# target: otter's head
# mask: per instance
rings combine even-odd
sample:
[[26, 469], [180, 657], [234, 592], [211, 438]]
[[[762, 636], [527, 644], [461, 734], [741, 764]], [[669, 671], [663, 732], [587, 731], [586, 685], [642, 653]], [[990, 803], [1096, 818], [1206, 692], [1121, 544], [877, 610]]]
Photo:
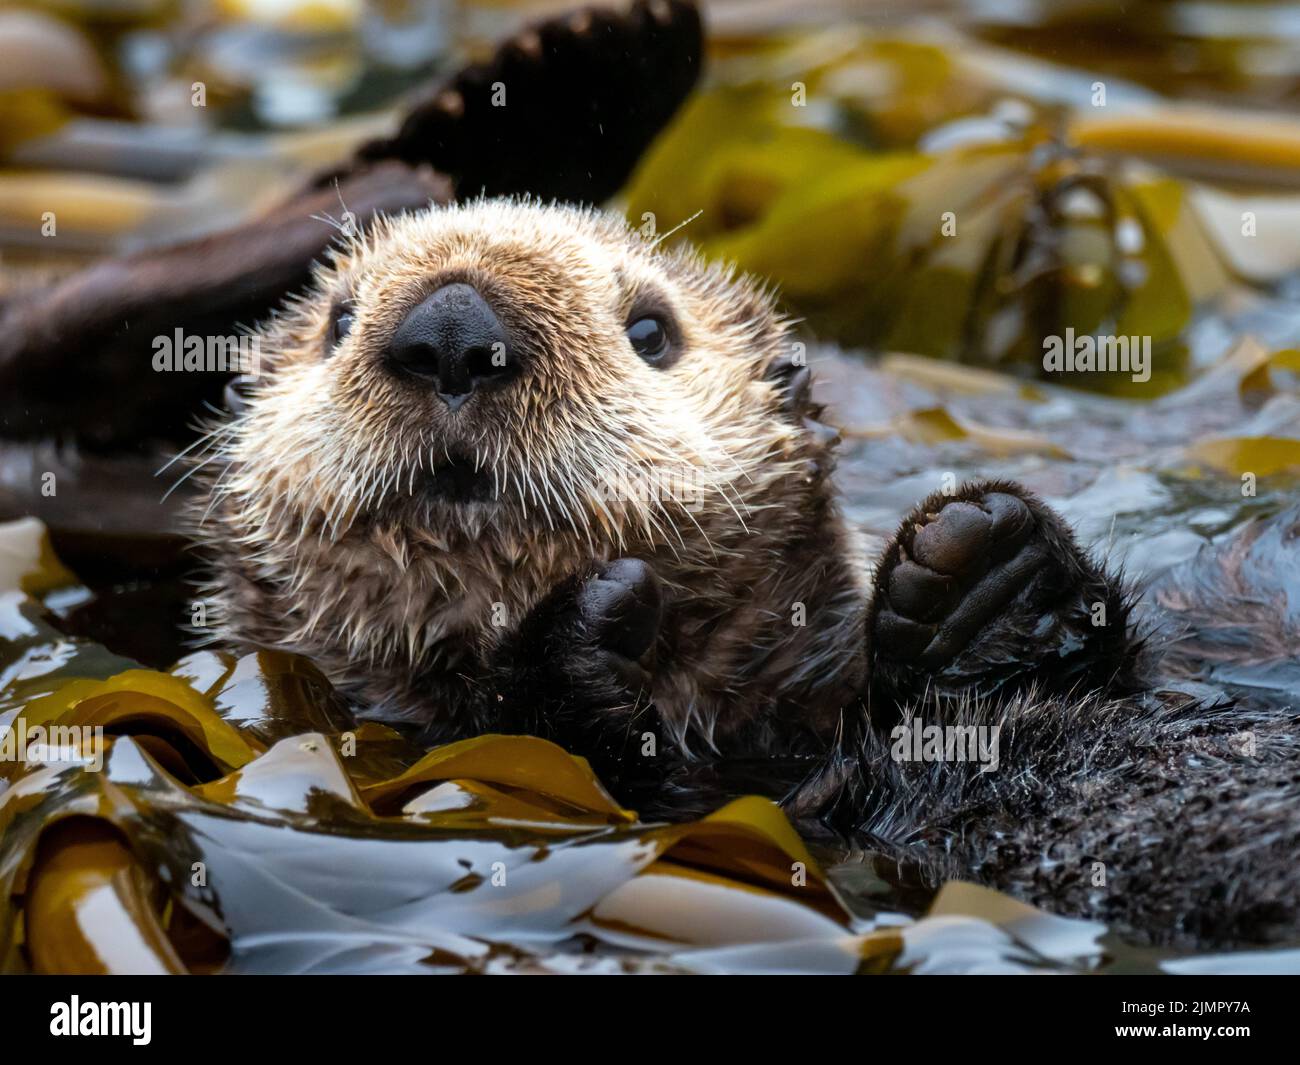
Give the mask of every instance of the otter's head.
[[766, 292], [687, 252], [664, 252], [616, 218], [589, 210], [505, 201], [485, 201], [386, 221], [319, 270], [312, 289], [276, 316], [260, 334], [261, 374], [246, 387], [246, 407], [223, 432], [225, 471], [214, 489], [224, 512], [252, 539], [291, 536], [327, 542], [381, 540], [387, 554], [410, 558], [426, 546], [502, 536], [518, 549], [523, 539], [568, 531], [608, 555], [667, 543], [685, 546], [707, 533], [700, 515], [720, 514], [743, 529], [749, 510], [797, 500], [790, 484], [816, 474], [825, 446], [805, 425], [808, 385], [793, 340]]

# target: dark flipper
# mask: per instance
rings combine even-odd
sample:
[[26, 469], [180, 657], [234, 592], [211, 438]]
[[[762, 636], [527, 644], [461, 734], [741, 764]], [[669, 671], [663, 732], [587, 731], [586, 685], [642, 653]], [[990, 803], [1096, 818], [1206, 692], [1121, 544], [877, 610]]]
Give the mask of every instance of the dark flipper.
[[878, 567], [875, 597], [868, 618], [872, 660], [872, 704], [877, 717], [883, 705], [905, 703], [925, 695], [994, 694], [1031, 684], [1048, 691], [1122, 690], [1133, 684], [1140, 643], [1131, 635], [1129, 601], [1122, 587], [1080, 549], [1064, 523], [1046, 506], [1014, 484], [973, 481], [951, 495], [936, 493], [919, 505], [903, 523]]
[[531, 25], [503, 44], [489, 60], [466, 68], [418, 102], [394, 137], [369, 143], [358, 152], [358, 159], [394, 158], [412, 164], [426, 163], [453, 178], [459, 199], [527, 193], [539, 198], [598, 203], [613, 195], [626, 180], [640, 155], [685, 99], [698, 78], [703, 47], [700, 15], [690, 0], [638, 0], [624, 13], [594, 7]]

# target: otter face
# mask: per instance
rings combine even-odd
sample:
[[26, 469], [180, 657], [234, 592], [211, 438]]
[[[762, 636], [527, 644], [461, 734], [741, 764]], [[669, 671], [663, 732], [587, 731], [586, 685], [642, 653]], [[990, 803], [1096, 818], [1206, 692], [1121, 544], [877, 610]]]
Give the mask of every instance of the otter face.
[[724, 512], [743, 527], [746, 508], [764, 503], [775, 481], [802, 474], [811, 441], [782, 386], [795, 348], [767, 293], [687, 253], [663, 253], [617, 219], [593, 211], [504, 201], [486, 201], [389, 220], [319, 270], [312, 291], [287, 307], [260, 335], [263, 372], [247, 389], [247, 408], [225, 431], [226, 472], [214, 488], [252, 529], [277, 526], [333, 541], [379, 536], [414, 547], [422, 540], [446, 545], [449, 536], [567, 530], [615, 549], [698, 537], [697, 510]]

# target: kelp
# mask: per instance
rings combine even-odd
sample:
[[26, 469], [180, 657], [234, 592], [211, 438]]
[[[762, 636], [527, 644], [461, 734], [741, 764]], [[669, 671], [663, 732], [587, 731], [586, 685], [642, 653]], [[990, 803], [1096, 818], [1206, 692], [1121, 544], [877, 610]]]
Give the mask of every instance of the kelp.
[[1297, 29], [1288, 6], [1231, 0], [1209, 5], [1176, 0], [1139, 0], [1121, 5], [1095, 0], [1063, 5], [1047, 0], [1013, 6], [979, 5], [965, 21], [972, 35], [1046, 60], [1077, 66], [1185, 98], [1228, 100], [1260, 108], [1292, 108], [1300, 94], [1300, 60], [1296, 49]]
[[[52, 746], [8, 754], [0, 764], [0, 965], [10, 972], [660, 971], [664, 972], [1089, 971], [1110, 963], [1097, 925], [1051, 917], [982, 889], [951, 884], [910, 920], [893, 907], [904, 901], [879, 877], [864, 891], [826, 871], [776, 805], [756, 797], [738, 799], [700, 820], [681, 824], [647, 824], [612, 800], [586, 762], [539, 738], [487, 735], [424, 752], [387, 727], [353, 721], [313, 666], [287, 655], [195, 653], [168, 672], [117, 667], [102, 650], [60, 636], [42, 602], [11, 587], [5, 605], [19, 619], [0, 641], [0, 726], [14, 744], [46, 728]], [[47, 588], [53, 575], [49, 547], [26, 530], [3, 527], [0, 544], [28, 561], [17, 581]]]

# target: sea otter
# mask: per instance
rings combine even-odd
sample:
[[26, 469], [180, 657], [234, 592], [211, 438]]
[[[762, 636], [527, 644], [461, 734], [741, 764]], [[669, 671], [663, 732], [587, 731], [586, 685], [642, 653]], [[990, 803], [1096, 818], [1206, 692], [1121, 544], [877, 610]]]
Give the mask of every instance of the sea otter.
[[[309, 655], [354, 701], [359, 715], [417, 730], [430, 743], [496, 730], [545, 735], [592, 759], [616, 788], [652, 782], [693, 812], [701, 796], [680, 781], [738, 764], [798, 817], [821, 817], [940, 877], [972, 876], [1054, 909], [1097, 916], [1136, 937], [1179, 945], [1268, 941], [1297, 932], [1298, 884], [1287, 855], [1300, 840], [1300, 779], [1289, 719], [1152, 687], [1150, 657], [1124, 584], [1084, 551], [1052, 510], [1013, 483], [973, 482], [933, 494], [913, 509], [874, 565], [837, 507], [832, 478], [836, 434], [824, 425], [792, 332], [768, 290], [684, 250], [669, 251], [595, 209], [487, 199], [388, 220], [343, 246], [258, 334], [262, 373], [231, 387], [232, 417], [212, 427], [199, 476], [207, 480], [193, 532], [211, 560], [209, 638], [231, 648], [277, 647]], [[897, 730], [928, 724], [994, 732], [996, 763], [898, 755]], [[1223, 799], [1225, 814], [1178, 824], [1208, 790]], [[1183, 604], [1186, 618], [1212, 625], [1214, 603]], [[1260, 836], [1228, 847], [1235, 825]]]
[[[107, 262], [0, 308], [3, 433], [26, 446], [52, 433], [106, 448], [176, 436], [210, 382], [148, 373], [145, 339], [160, 331], [226, 335], [299, 286], [325, 238], [319, 216], [342, 198], [369, 234], [349, 245], [258, 332], [264, 373], [230, 391], [233, 416], [213, 427], [191, 483], [207, 481], [191, 524], [211, 563], [206, 599], [217, 609], [205, 636], [231, 646], [304, 649], [353, 697], [360, 713], [420, 730], [430, 742], [492, 729], [545, 734], [592, 758], [613, 787], [638, 792], [638, 810], [682, 815], [710, 807], [720, 791], [767, 790], [811, 832], [827, 823], [937, 881], [971, 877], [1058, 912], [1097, 917], [1133, 939], [1187, 947], [1295, 940], [1300, 933], [1300, 770], [1293, 702], [1248, 692], [1236, 703], [1182, 682], [1254, 654], [1279, 664], [1300, 641], [1300, 511], [1258, 523], [1145, 596], [1179, 631], [1141, 634], [1122, 582], [1081, 551], [1056, 515], [1014, 484], [956, 484], [918, 504], [885, 550], [870, 556], [838, 511], [832, 482], [834, 439], [811, 393], [811, 374], [768, 292], [681, 252], [666, 252], [599, 213], [475, 196], [526, 192], [597, 202], [616, 191], [645, 144], [691, 88], [701, 57], [699, 18], [686, 0], [652, 0], [623, 15], [589, 11], [533, 26], [427, 95], [392, 138], [369, 144], [270, 218], [187, 245]], [[906, 759], [917, 724], [998, 731], [997, 762]], [[433, 201], [461, 205], [377, 224], [373, 218]], [[26, 494], [10, 508], [50, 516], [52, 501]], [[509, 83], [512, 107], [492, 108], [489, 86]], [[151, 486], [144, 528], [166, 527]], [[106, 512], [74, 493], [66, 516]]]
[[1123, 590], [1081, 552], [1053, 513], [1012, 484], [971, 484], [924, 501], [906, 521], [873, 578], [831, 491], [834, 434], [819, 422], [800, 348], [769, 292], [687, 252], [663, 253], [612, 217], [584, 209], [490, 200], [390, 221], [338, 253], [312, 286], [259, 334], [263, 373], [237, 386], [240, 415], [215, 433], [218, 466], [197, 532], [215, 556], [216, 639], [231, 646], [275, 646], [310, 656], [373, 718], [418, 725], [432, 742], [492, 729], [528, 728], [598, 755], [654, 718], [676, 750], [742, 756], [823, 748], [870, 704], [874, 718], [926, 691], [1008, 691], [1025, 682], [1101, 690], [1129, 673], [1132, 650]]

